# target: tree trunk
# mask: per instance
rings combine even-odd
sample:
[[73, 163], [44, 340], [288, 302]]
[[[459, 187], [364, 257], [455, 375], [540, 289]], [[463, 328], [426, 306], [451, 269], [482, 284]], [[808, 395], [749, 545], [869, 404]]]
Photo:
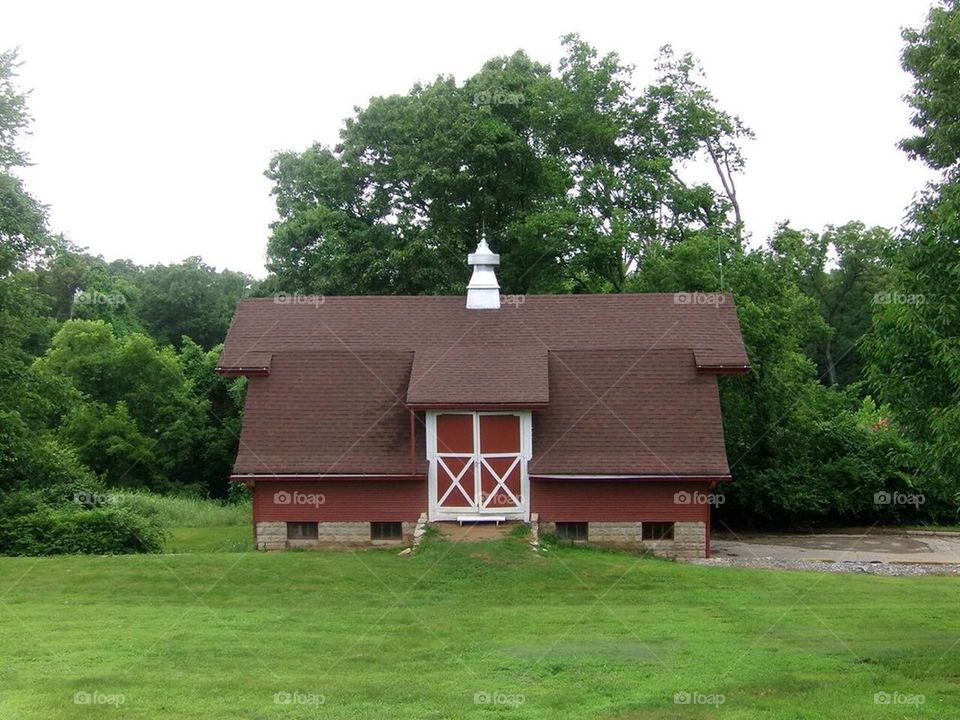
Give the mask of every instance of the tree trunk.
[[837, 377], [835, 365], [832, 354], [832, 339], [828, 339], [825, 346], [825, 351], [829, 383], [831, 387], [837, 385]]

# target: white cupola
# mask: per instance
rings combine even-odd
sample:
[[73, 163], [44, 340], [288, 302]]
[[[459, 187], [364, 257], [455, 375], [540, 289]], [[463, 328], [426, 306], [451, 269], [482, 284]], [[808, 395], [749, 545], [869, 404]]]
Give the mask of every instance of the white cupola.
[[468, 255], [468, 264], [474, 267], [471, 280], [467, 287], [467, 293], [466, 308], [471, 309], [500, 309], [500, 290], [495, 271], [500, 262], [500, 256], [491, 251], [484, 236], [480, 241], [475, 252]]

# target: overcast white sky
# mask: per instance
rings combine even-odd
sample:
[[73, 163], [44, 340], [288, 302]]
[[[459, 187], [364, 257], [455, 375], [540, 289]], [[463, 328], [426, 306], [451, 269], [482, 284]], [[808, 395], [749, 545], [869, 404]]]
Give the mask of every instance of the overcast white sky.
[[894, 144], [909, 132], [908, 111], [901, 99], [911, 83], [899, 67], [900, 27], [921, 25], [932, 0], [767, 2], [668, 1], [646, 2], [433, 2], [229, 2], [5, 2], [0, 13], [0, 48], [21, 46], [21, 87], [32, 89], [33, 135], [24, 141], [35, 165], [22, 173], [32, 193], [49, 206], [52, 228], [109, 259], [128, 257], [139, 263], [173, 262], [198, 253], [211, 264], [264, 276], [264, 252], [274, 208], [263, 173], [274, 151], [336, 142], [343, 119], [372, 96], [404, 92], [416, 81], [451, 73], [461, 82], [491, 57], [521, 49], [555, 68], [560, 55], [559, 36], [574, 31], [604, 52], [613, 50], [637, 66], [635, 82], [639, 88], [653, 79], [653, 59], [662, 43], [694, 52], [707, 68], [709, 85], [726, 110], [740, 115], [758, 136], [746, 149], [748, 166], [739, 188], [747, 228], [756, 239], [766, 237], [780, 219], [811, 229], [855, 219], [896, 227], [910, 198], [930, 176], [919, 164], [907, 160]]

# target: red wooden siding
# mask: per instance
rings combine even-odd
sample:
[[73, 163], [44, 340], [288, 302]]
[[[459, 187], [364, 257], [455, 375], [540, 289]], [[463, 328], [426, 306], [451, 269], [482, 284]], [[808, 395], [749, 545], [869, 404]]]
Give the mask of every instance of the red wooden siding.
[[667, 482], [545, 480], [531, 479], [531, 511], [538, 513], [542, 522], [590, 522], [649, 521], [708, 522], [709, 508], [708, 504], [680, 503], [675, 501], [675, 494], [681, 492], [707, 494], [709, 483]]
[[282, 521], [380, 522], [415, 521], [427, 507], [427, 493], [426, 480], [388, 481], [323, 480], [319, 481], [262, 482], [255, 485], [253, 495], [255, 522]]
[[[395, 481], [322, 480], [318, 481], [273, 481], [256, 483], [253, 493], [255, 522], [282, 521], [332, 521], [336, 522], [415, 521], [428, 507], [426, 480]], [[692, 521], [708, 521], [709, 506], [702, 503], [681, 504], [674, 501], [676, 492], [709, 493], [707, 482], [563, 481], [531, 479], [531, 511], [538, 513], [543, 522]], [[318, 502], [309, 496], [323, 496], [323, 503]]]

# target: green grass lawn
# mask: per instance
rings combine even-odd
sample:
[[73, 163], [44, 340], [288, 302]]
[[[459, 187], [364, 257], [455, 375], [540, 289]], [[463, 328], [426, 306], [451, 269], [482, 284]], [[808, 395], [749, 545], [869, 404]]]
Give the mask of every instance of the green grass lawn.
[[[236, 528], [175, 531], [170, 550], [189, 554], [105, 557], [0, 558], [0, 719], [13, 720], [75, 718], [365, 718], [388, 719], [505, 718], [960, 718], [960, 580], [943, 577], [900, 578], [698, 567], [585, 548], [553, 548], [538, 556], [520, 539], [464, 546], [432, 541], [416, 557], [402, 558], [389, 549], [352, 552], [198, 552], [248, 546]], [[897, 704], [874, 703], [877, 692], [896, 698]]]
[[168, 537], [164, 549], [165, 553], [179, 554], [184, 553], [216, 553], [249, 551], [253, 549], [252, 527], [248, 524], [243, 526], [211, 527], [176, 527], [168, 530]]

